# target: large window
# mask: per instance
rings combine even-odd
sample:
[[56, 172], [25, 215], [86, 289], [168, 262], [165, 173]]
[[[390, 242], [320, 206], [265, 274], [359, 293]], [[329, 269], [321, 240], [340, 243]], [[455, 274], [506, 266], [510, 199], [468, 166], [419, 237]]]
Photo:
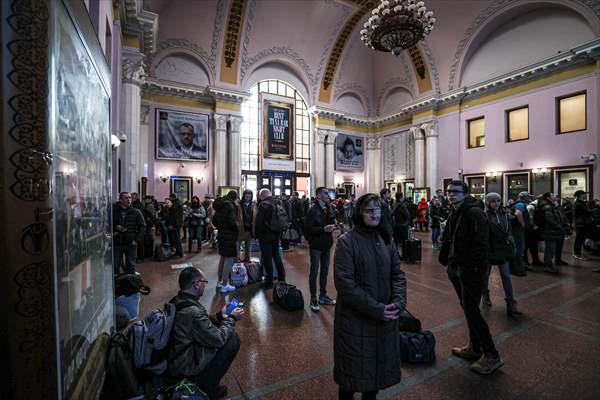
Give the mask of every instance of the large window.
[[556, 103], [557, 117], [557, 134], [566, 133], [584, 130], [587, 129], [586, 122], [586, 93], [585, 92], [558, 98], [557, 99]]
[[467, 121], [468, 139], [468, 148], [484, 147], [485, 143], [485, 120], [484, 116], [479, 118]]
[[310, 120], [307, 105], [297, 90], [288, 84], [278, 80], [264, 80], [252, 88], [250, 99], [242, 107], [243, 121], [241, 136], [241, 169], [247, 171], [257, 171], [259, 167], [260, 147], [260, 125], [262, 109], [260, 102], [260, 93], [269, 93], [294, 99], [295, 111], [295, 168], [296, 173], [308, 174], [310, 170]]
[[523, 140], [527, 140], [529, 137], [528, 127], [529, 123], [528, 118], [528, 106], [506, 111], [507, 137], [507, 141], [510, 142]]

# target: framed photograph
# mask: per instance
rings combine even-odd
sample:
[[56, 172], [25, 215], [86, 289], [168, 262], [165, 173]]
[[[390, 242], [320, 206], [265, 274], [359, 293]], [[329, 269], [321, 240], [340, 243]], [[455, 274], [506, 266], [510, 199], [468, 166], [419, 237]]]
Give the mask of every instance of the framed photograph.
[[335, 160], [335, 170], [342, 171], [362, 171], [364, 167], [364, 138], [360, 136], [356, 136], [343, 134], [339, 133], [336, 137], [335, 142], [336, 155]]
[[156, 159], [196, 161], [208, 161], [209, 137], [209, 115], [166, 110], [162, 109], [156, 109]]
[[232, 186], [219, 186], [218, 191], [219, 198], [220, 197], [225, 197], [230, 191], [234, 191], [238, 193], [238, 196], [240, 196], [240, 187]]
[[265, 99], [263, 103], [264, 122], [263, 125], [263, 156], [266, 158], [271, 158], [287, 160], [293, 160], [294, 156], [293, 152], [294, 146], [294, 128], [293, 124], [294, 118], [294, 105]]
[[421, 200], [421, 198], [425, 198], [427, 202], [428, 200], [429, 202], [430, 194], [430, 189], [428, 188], [414, 188], [413, 191], [413, 200], [414, 204], [418, 204]]
[[171, 189], [171, 193], [175, 193], [176, 197], [183, 203], [187, 201], [191, 201], [193, 195], [192, 190], [193, 185], [192, 184], [192, 177], [170, 177]]

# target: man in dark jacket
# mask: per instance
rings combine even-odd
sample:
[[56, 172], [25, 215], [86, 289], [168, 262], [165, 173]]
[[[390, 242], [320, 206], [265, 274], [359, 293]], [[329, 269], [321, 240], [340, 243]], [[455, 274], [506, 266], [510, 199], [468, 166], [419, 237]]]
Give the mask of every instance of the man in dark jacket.
[[294, 244], [298, 244], [301, 242], [302, 232], [304, 231], [304, 227], [305, 213], [303, 203], [299, 196], [299, 194], [296, 190], [293, 194], [291, 201], [292, 205], [292, 225], [298, 234], [298, 240], [294, 241]]
[[142, 242], [146, 227], [143, 215], [137, 208], [132, 207], [132, 195], [128, 192], [121, 192], [119, 196], [119, 202], [115, 203], [113, 207], [113, 265], [115, 274], [119, 273], [124, 254], [126, 260], [125, 273], [135, 273], [135, 267], [137, 255], [137, 244]]
[[392, 199], [391, 196], [391, 191], [387, 188], [383, 188], [380, 192], [381, 201], [382, 205], [382, 212], [381, 221], [382, 227], [388, 231], [390, 237], [393, 237], [393, 228], [392, 213], [390, 204]]
[[184, 219], [183, 206], [181, 202], [174, 193], [170, 193], [170, 199], [172, 204], [170, 208], [166, 225], [169, 238], [170, 244], [175, 247], [175, 256], [179, 257], [183, 257], [183, 252], [180, 234]]
[[[311, 310], [316, 312], [320, 309], [319, 304], [326, 305], [336, 305], [335, 300], [327, 297], [327, 285], [330, 254], [330, 249], [333, 243], [333, 232], [336, 228], [335, 212], [330, 204], [330, 200], [328, 189], [324, 187], [319, 187], [316, 191], [316, 202], [309, 210], [307, 214], [305, 223], [307, 238], [309, 242], [310, 265], [309, 286], [311, 297], [310, 306]], [[319, 271], [320, 264], [320, 295], [317, 299], [317, 275]]]
[[273, 198], [271, 190], [264, 188], [259, 191], [259, 201], [255, 223], [255, 231], [261, 250], [261, 262], [266, 274], [265, 286], [269, 286], [273, 284], [273, 262], [277, 269], [278, 281], [285, 281], [285, 271], [279, 248], [280, 237], [282, 232], [278, 231], [272, 230], [270, 224], [274, 212], [276, 212], [276, 203], [278, 200]]
[[442, 246], [439, 257], [440, 264], [447, 266], [448, 276], [457, 293], [465, 315], [469, 329], [470, 340], [468, 346], [453, 348], [452, 353], [457, 356], [469, 360], [477, 360], [471, 366], [472, 371], [482, 374], [491, 374], [503, 365], [503, 361], [496, 349], [486, 321], [481, 314], [479, 306], [482, 293], [489, 242], [489, 229], [488, 222], [483, 210], [483, 203], [468, 194], [468, 185], [461, 181], [452, 181], [448, 186], [447, 190], [448, 198], [452, 206], [442, 240]]
[[242, 216], [243, 226], [240, 240], [244, 242], [244, 261], [250, 261], [251, 240], [255, 237], [254, 228], [254, 221], [256, 214], [256, 204], [253, 200], [253, 192], [250, 190], [244, 190], [242, 200], [240, 205]]
[[558, 266], [552, 263], [556, 252], [557, 243], [564, 239], [565, 233], [564, 228], [560, 222], [560, 217], [554, 203], [554, 197], [552, 193], [546, 193], [539, 198], [535, 211], [535, 215], [536, 225], [539, 225], [539, 229], [540, 239], [545, 241], [544, 252], [544, 271], [552, 273], [559, 273]]
[[177, 310], [171, 332], [168, 356], [168, 371], [171, 376], [180, 378], [187, 377], [192, 380], [213, 399], [219, 399], [225, 397], [227, 393], [227, 387], [220, 384], [221, 378], [225, 375], [240, 349], [240, 340], [235, 331], [235, 323], [242, 318], [245, 311], [241, 308], [236, 308], [228, 315], [227, 305], [214, 316], [209, 316], [206, 310], [199, 300], [203, 293], [208, 282], [203, 272], [193, 267], [189, 267], [182, 270], [179, 276], [179, 294], [169, 301], [175, 305]]
[[393, 223], [394, 240], [398, 249], [402, 249], [404, 243], [408, 238], [409, 229], [411, 221], [410, 214], [406, 200], [401, 192], [396, 192], [396, 202], [392, 213]]
[[588, 259], [583, 256], [582, 251], [586, 236], [586, 227], [590, 217], [590, 213], [587, 201], [587, 193], [582, 190], [578, 190], [574, 194], [576, 200], [573, 205], [573, 216], [576, 233], [574, 243], [573, 257], [581, 261], [585, 261]]

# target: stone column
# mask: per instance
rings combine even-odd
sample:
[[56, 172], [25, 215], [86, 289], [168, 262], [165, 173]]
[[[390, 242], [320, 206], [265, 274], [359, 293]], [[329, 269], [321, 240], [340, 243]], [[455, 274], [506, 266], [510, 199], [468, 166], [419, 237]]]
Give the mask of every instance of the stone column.
[[[226, 115], [214, 113], [215, 131], [213, 153], [213, 158], [214, 162], [213, 167], [213, 175], [214, 179], [213, 184], [213, 194], [216, 196], [219, 186], [227, 186], [227, 159], [228, 155], [227, 148], [227, 122], [229, 117]], [[238, 159], [240, 156], [238, 153]]]
[[[154, 156], [152, 152], [149, 148], [149, 142], [151, 131], [149, 128], [149, 124], [150, 106], [147, 104], [141, 104], [140, 121], [140, 128], [139, 135], [140, 139], [139, 144], [140, 148], [139, 155], [139, 167], [140, 177], [144, 176], [148, 177], [150, 168], [150, 160], [154, 160]], [[154, 193], [153, 186], [155, 180], [149, 180], [147, 189], [149, 193]], [[145, 170], [144, 166], [147, 166], [147, 170]]]
[[123, 76], [122, 95], [121, 99], [122, 107], [120, 130], [127, 137], [127, 141], [121, 144], [119, 151], [122, 156], [122, 191], [127, 191], [138, 192], [138, 182], [142, 174], [140, 163], [140, 124], [141, 102], [141, 87], [145, 81], [145, 65], [143, 61], [143, 54], [124, 50], [123, 57], [122, 72]]
[[330, 130], [327, 135], [325, 154], [326, 154], [325, 158], [326, 162], [325, 171], [325, 186], [328, 188], [335, 188], [335, 139], [338, 134]]
[[414, 168], [415, 176], [415, 187], [418, 188], [424, 187], [426, 183], [425, 180], [425, 137], [421, 129], [418, 125], [417, 127], [412, 127], [410, 131], [414, 138], [415, 144], [415, 170]]
[[424, 130], [426, 141], [426, 186], [430, 188], [432, 195], [438, 187], [437, 176], [437, 140], [439, 135], [437, 129], [437, 121], [433, 121], [421, 125], [422, 132]]
[[241, 153], [240, 149], [241, 143], [241, 127], [243, 120], [241, 117], [231, 115], [229, 118], [230, 123], [229, 146], [229, 158], [228, 162], [229, 166], [229, 185], [239, 187], [241, 186]]
[[325, 150], [326, 140], [327, 136], [330, 131], [321, 129], [315, 129], [314, 141], [313, 164], [313, 172], [312, 170], [313, 183], [312, 187], [313, 191], [318, 187], [325, 186]]
[[381, 153], [381, 137], [366, 137], [367, 163], [367, 173], [366, 192], [378, 194], [383, 185], [381, 169], [382, 170], [381, 162], [382, 158]]

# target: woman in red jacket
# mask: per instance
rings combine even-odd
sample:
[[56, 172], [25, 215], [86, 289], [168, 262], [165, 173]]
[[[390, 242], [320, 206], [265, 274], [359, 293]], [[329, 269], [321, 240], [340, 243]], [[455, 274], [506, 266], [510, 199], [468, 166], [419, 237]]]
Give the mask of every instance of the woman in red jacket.
[[419, 225], [419, 230], [422, 231], [424, 227], [426, 232], [427, 230], [428, 232], [428, 222], [429, 206], [426, 199], [425, 198], [421, 198], [420, 202], [418, 203], [417, 210], [418, 210], [417, 221]]

